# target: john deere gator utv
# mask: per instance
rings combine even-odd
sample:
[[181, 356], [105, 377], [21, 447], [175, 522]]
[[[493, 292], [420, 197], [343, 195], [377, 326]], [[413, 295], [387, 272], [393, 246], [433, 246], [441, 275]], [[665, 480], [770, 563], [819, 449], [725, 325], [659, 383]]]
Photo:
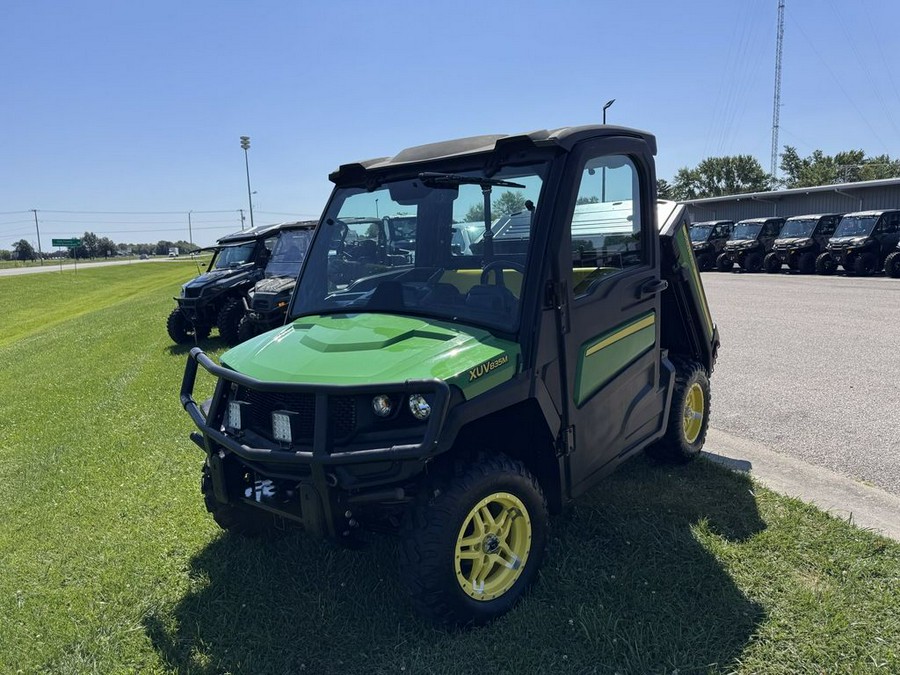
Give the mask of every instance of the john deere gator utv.
[[170, 314], [167, 321], [167, 330], [171, 339], [178, 344], [186, 344], [207, 338], [214, 327], [218, 327], [220, 336], [227, 345], [237, 345], [239, 324], [246, 310], [245, 297], [247, 293], [262, 276], [282, 224], [260, 226], [222, 237], [213, 248], [213, 256], [205, 272], [182, 286], [180, 296], [176, 298], [177, 306]]
[[767, 273], [778, 273], [785, 263], [790, 269], [805, 274], [811, 274], [815, 272], [817, 258], [825, 248], [829, 239], [833, 235], [837, 225], [841, 218], [841, 214], [816, 214], [790, 217], [785, 222], [778, 237], [773, 243], [772, 250], [764, 259], [764, 268]]
[[242, 342], [263, 332], [284, 324], [287, 308], [303, 261], [307, 253], [316, 221], [307, 221], [284, 225], [280, 227], [270, 256], [263, 271], [263, 277], [248, 291], [244, 306], [244, 312], [238, 323], [238, 341]]
[[[440, 624], [483, 623], [509, 610], [537, 577], [548, 538], [548, 518], [638, 451], [681, 462], [696, 457], [704, 443], [710, 408], [709, 382], [719, 343], [691, 248], [683, 206], [656, 200], [655, 137], [642, 131], [608, 126], [582, 126], [504, 136], [480, 136], [409, 148], [394, 156], [346, 164], [330, 175], [335, 187], [313, 239], [283, 327], [254, 338], [223, 354], [219, 365], [197, 348], [190, 351], [180, 399], [198, 430], [190, 436], [205, 455], [201, 485], [207, 509], [223, 529], [248, 535], [293, 522], [315, 537], [348, 538], [359, 528], [397, 527], [401, 537], [401, 578], [417, 609]], [[376, 250], [374, 260], [348, 270], [342, 245], [349, 219], [379, 215], [415, 215], [408, 257]], [[483, 237], [465, 251], [455, 236], [468, 215], [483, 209]], [[192, 397], [199, 368], [217, 378], [214, 396], [201, 404]], [[492, 230], [494, 204], [525, 205], [515, 217]]]
[[900, 240], [900, 210], [874, 210], [851, 213], [844, 215], [827, 245], [826, 250], [817, 260], [817, 271], [821, 274], [833, 274], [839, 265], [848, 273], [865, 276], [878, 272], [885, 266], [887, 257], [894, 251]]
[[722, 252], [716, 260], [716, 269], [721, 272], [731, 271], [735, 263], [745, 272], [758, 272], [762, 267], [766, 254], [770, 252], [784, 222], [785, 218], [753, 218], [740, 221], [735, 226], [732, 238], [725, 245]]
[[731, 238], [734, 227], [733, 221], [727, 220], [696, 222], [690, 228], [691, 244], [699, 267], [703, 272], [714, 269], [717, 257], [722, 251], [727, 241]]

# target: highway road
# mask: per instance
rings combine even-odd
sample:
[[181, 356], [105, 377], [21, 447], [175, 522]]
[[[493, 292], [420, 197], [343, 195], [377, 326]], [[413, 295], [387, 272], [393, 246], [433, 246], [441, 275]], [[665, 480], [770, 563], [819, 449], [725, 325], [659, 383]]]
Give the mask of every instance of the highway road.
[[778, 452], [880, 487], [900, 496], [900, 279], [725, 273], [703, 273], [703, 279], [713, 316], [720, 329], [722, 345], [712, 382], [711, 427], [757, 443]]
[[[61, 268], [59, 263], [55, 261], [45, 261], [44, 266], [28, 267], [23, 267], [0, 269], [0, 276], [8, 276], [52, 272], [59, 272]], [[78, 262], [78, 268], [98, 267], [122, 265], [151, 263], [154, 262], [185, 260], [187, 258], [182, 258], [174, 259], [166, 257], [156, 257], [145, 260], [137, 260], [133, 259], [97, 262]], [[74, 265], [67, 262], [62, 265], [62, 271], [74, 270]]]

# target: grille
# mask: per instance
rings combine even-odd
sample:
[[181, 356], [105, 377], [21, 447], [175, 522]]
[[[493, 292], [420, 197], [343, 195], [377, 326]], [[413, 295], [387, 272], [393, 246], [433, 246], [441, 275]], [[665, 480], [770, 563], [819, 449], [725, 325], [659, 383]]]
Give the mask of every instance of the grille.
[[194, 298], [199, 297], [202, 291], [202, 287], [188, 287], [184, 289], [184, 297], [189, 298]]
[[[313, 441], [315, 426], [315, 394], [293, 394], [261, 392], [241, 387], [238, 392], [237, 398], [248, 403], [244, 414], [248, 417], [245, 426], [254, 432], [273, 441], [271, 414], [277, 410], [285, 410], [297, 413], [297, 426], [300, 430], [294, 442], [309, 443]], [[356, 429], [356, 408], [354, 396], [332, 396], [329, 401], [329, 422], [331, 426], [331, 432], [335, 440], [347, 439]]]

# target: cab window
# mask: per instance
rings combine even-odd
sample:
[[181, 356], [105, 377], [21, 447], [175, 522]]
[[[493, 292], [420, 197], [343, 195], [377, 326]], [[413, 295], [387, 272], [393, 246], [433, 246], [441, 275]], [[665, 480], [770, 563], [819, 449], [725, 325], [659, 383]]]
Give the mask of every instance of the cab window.
[[575, 296], [589, 294], [595, 280], [645, 263], [647, 253], [642, 244], [638, 173], [631, 159], [620, 154], [589, 159], [583, 167], [576, 201], [570, 221], [573, 286]]

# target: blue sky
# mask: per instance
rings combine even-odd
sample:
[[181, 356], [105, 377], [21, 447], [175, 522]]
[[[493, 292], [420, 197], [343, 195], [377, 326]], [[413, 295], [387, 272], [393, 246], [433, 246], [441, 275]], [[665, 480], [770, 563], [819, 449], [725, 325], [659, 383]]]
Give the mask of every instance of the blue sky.
[[[78, 235], [87, 229], [127, 243], [187, 238], [187, 211], [193, 210], [194, 240], [203, 245], [241, 226], [237, 209], [248, 207], [241, 135], [251, 136], [250, 169], [257, 223], [318, 217], [330, 190], [327, 173], [346, 161], [393, 154], [410, 145], [485, 133], [507, 133], [600, 121], [603, 102], [615, 97], [608, 122], [650, 130], [659, 137], [658, 176], [665, 178], [712, 155], [750, 153], [769, 169], [777, 0], [581, 1], [430, 2], [157, 0], [150, 2], [8, 0], [0, 27], [0, 123], [4, 132], [0, 169], [0, 249], [23, 237], [35, 242], [32, 209], [38, 209], [45, 250], [52, 236]], [[780, 145], [793, 144], [802, 153], [860, 148], [871, 154], [900, 155], [900, 73], [895, 72], [900, 5], [896, 0], [786, 0]]]

